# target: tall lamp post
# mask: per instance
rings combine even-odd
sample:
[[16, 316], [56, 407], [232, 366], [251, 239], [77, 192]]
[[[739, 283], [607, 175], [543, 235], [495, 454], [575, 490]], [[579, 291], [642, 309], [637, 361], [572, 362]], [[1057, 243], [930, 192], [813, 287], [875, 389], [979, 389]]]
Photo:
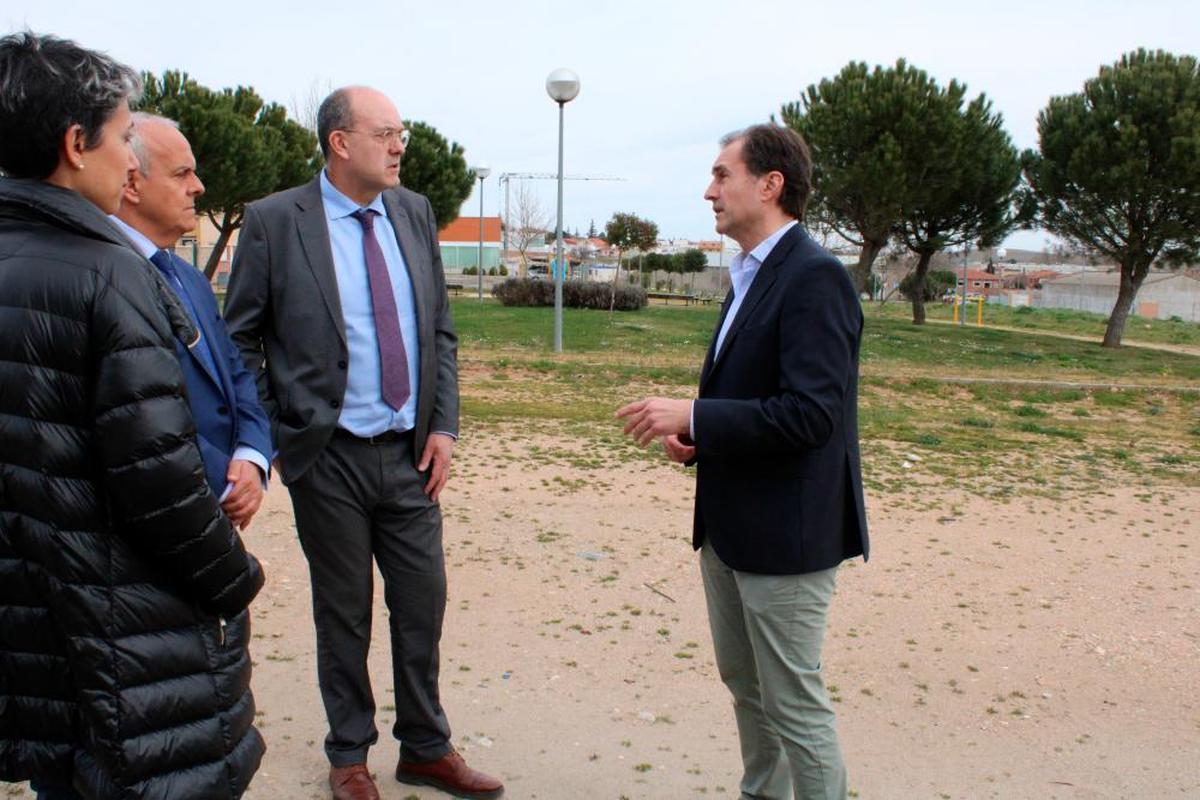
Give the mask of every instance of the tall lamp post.
[[485, 179], [490, 175], [490, 167], [484, 163], [472, 168], [479, 180], [480, 189], [479, 240], [477, 267], [478, 301], [482, 302], [483, 298], [482, 280], [484, 267], [483, 262], [484, 220], [483, 216], [484, 212], [483, 184]]
[[961, 281], [956, 281], [955, 296], [954, 322], [961, 325], [965, 325], [967, 294], [967, 281], [968, 257], [971, 249], [971, 245], [968, 241], [964, 246]]
[[563, 134], [564, 106], [578, 95], [580, 88], [579, 77], [572, 71], [561, 67], [551, 72], [546, 80], [546, 92], [559, 105], [559, 116], [556, 241], [555, 282], [554, 352], [562, 352], [562, 299], [565, 268], [563, 257]]

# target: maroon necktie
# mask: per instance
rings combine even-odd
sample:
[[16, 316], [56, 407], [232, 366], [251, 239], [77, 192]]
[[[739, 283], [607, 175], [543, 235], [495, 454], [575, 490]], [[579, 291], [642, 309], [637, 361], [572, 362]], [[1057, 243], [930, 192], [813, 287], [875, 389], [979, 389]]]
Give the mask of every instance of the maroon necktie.
[[374, 230], [374, 219], [378, 212], [372, 209], [360, 209], [351, 214], [363, 227], [363, 245], [376, 328], [381, 367], [382, 399], [395, 410], [400, 410], [411, 396], [407, 357], [402, 336], [394, 294], [385, 259]]

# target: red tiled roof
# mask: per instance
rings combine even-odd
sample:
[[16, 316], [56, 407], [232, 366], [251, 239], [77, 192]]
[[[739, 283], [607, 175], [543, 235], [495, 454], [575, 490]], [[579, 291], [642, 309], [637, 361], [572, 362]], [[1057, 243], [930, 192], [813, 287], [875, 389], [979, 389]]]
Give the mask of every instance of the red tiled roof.
[[[985, 270], [968, 268], [967, 271], [967, 279], [974, 281], [983, 281], [994, 280], [999, 281], [1000, 275], [995, 273], [990, 273]], [[961, 277], [961, 269], [953, 270], [957, 275]]]
[[[479, 217], [465, 217], [461, 216], [439, 231], [439, 242], [478, 242], [480, 237]], [[483, 221], [483, 242], [499, 243], [502, 239], [501, 218], [484, 216]]]

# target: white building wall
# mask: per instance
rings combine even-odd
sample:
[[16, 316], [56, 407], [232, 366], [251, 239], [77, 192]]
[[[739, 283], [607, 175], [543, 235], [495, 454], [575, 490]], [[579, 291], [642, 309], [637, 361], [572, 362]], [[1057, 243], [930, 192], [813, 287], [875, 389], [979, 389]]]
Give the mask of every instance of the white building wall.
[[1143, 303], [1158, 303], [1157, 319], [1166, 319], [1177, 316], [1186, 321], [1200, 322], [1200, 281], [1182, 275], [1143, 287], [1134, 301], [1135, 307]]
[[[1152, 312], [1152, 318], [1167, 319], [1176, 316], [1188, 322], [1200, 322], [1200, 281], [1184, 275], [1179, 275], [1144, 284], [1135, 298], [1131, 313], [1141, 316]], [[1040, 308], [1057, 308], [1084, 311], [1106, 315], [1110, 314], [1116, 301], [1118, 287], [1114, 284], [1057, 284], [1053, 282], [1045, 282], [1041, 289], [1032, 293], [1032, 306]]]
[[1032, 306], [1039, 308], [1052, 308], [1076, 310], [1108, 315], [1110, 314], [1116, 298], [1116, 291], [1110, 287], [1093, 285], [1056, 285], [1048, 282], [1043, 284], [1041, 289], [1034, 292]]

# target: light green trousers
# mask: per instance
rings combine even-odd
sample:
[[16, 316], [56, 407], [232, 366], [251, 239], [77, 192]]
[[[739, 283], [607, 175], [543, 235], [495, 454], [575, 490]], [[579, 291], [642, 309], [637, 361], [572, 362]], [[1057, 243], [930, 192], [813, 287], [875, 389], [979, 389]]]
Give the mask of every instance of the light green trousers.
[[732, 693], [744, 767], [740, 796], [748, 800], [843, 800], [847, 795], [847, 779], [835, 725], [835, 717], [819, 670], [826, 620], [838, 568], [797, 575], [766, 575], [734, 571], [721, 562], [711, 546], [705, 545], [701, 553], [701, 568], [717, 665], [722, 680]]

